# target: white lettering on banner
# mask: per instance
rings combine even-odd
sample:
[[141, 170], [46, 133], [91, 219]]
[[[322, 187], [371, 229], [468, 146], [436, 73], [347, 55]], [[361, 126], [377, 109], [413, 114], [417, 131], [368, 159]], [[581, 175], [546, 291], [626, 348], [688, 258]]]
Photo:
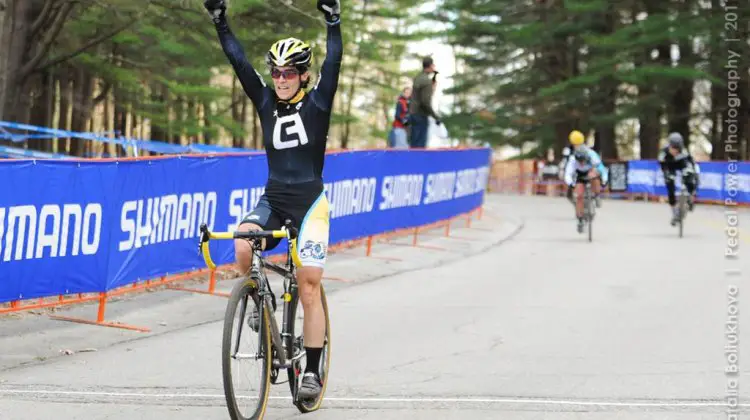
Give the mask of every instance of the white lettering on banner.
[[722, 173], [709, 172], [705, 172], [700, 174], [700, 189], [707, 189], [719, 191], [722, 191], [723, 186], [724, 182], [724, 178]]
[[486, 187], [487, 181], [489, 174], [489, 167], [485, 166], [477, 168], [471, 168], [458, 171], [456, 179], [454, 198], [457, 198], [471, 195], [483, 191]]
[[418, 174], [403, 174], [394, 176], [385, 176], [381, 188], [381, 195], [383, 200], [379, 205], [379, 210], [384, 210], [412, 206], [418, 206], [420, 203], [423, 189], [424, 179], [424, 175]]
[[233, 190], [230, 194], [229, 212], [231, 217], [234, 217], [235, 222], [227, 226], [227, 231], [232, 232], [236, 230], [242, 219], [256, 207], [261, 197], [265, 191], [265, 187], [256, 187], [251, 189], [243, 189]]
[[[4, 262], [51, 257], [77, 256], [80, 252], [84, 255], [91, 255], [96, 253], [99, 247], [102, 223], [102, 206], [98, 203], [88, 203], [83, 210], [79, 204], [66, 204], [62, 206], [51, 204], [42, 205], [40, 211], [34, 205], [28, 205], [0, 208], [0, 253]], [[70, 253], [68, 253], [69, 238], [71, 229], [71, 215], [72, 219], [73, 234]]]
[[654, 185], [657, 171], [642, 169], [630, 169], [628, 172], [628, 184], [647, 185]]
[[197, 193], [184, 193], [179, 196], [175, 194], [138, 200], [134, 200], [123, 203], [121, 214], [121, 230], [128, 235], [126, 239], [119, 242], [119, 252], [163, 242], [198, 237], [200, 224], [206, 223], [212, 230], [216, 219], [217, 197], [217, 192]]
[[324, 185], [328, 200], [332, 219], [334, 218], [364, 213], [372, 211], [374, 206], [377, 181], [373, 176], [369, 178], [360, 178], [343, 180], [330, 183]]
[[440, 173], [434, 173], [427, 176], [425, 192], [425, 196], [423, 204], [430, 204], [453, 199], [454, 188], [455, 186], [456, 172], [442, 172]]

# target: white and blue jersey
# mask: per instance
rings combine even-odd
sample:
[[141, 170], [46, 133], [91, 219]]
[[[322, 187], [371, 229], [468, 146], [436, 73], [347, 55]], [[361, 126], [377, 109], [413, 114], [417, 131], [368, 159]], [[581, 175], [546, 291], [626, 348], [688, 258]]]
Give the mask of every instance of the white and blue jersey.
[[594, 150], [582, 145], [575, 150], [585, 150], [588, 155], [588, 159], [583, 162], [579, 162], [572, 156], [569, 157], [565, 170], [564, 180], [567, 185], [571, 185], [577, 181], [579, 175], [585, 175], [593, 168], [597, 169], [601, 177], [603, 184], [606, 184], [608, 180], [608, 172], [599, 155]]

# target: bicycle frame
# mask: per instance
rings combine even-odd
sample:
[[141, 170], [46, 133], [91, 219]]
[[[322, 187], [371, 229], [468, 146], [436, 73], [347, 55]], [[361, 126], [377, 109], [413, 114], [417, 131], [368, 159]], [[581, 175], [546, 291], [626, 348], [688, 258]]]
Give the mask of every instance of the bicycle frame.
[[[217, 267], [211, 258], [208, 246], [209, 239], [245, 239], [251, 241], [254, 256], [249, 276], [256, 283], [259, 300], [259, 313], [262, 318], [264, 309], [269, 308], [269, 312], [272, 342], [277, 354], [278, 364], [275, 358], [272, 365], [277, 369], [288, 369], [292, 367], [292, 363], [306, 354], [293, 355], [293, 343], [287, 348], [283, 343], [284, 338], [293, 338], [287, 330], [288, 321], [291, 314], [291, 306], [297, 303], [298, 296], [297, 292], [296, 267], [301, 265], [296, 252], [296, 230], [291, 226], [291, 222], [287, 221], [286, 226], [280, 230], [270, 231], [228, 232], [210, 232], [205, 224], [201, 225], [201, 239], [200, 246], [206, 265], [212, 269]], [[286, 261], [283, 266], [266, 261], [262, 255], [261, 247], [263, 238], [286, 238], [289, 244]], [[284, 278], [283, 311], [282, 329], [280, 332], [275, 314], [276, 303], [275, 297], [265, 274], [266, 267]], [[234, 351], [236, 357], [244, 322], [238, 325], [238, 336]], [[241, 320], [245, 319], [247, 305], [246, 296], [241, 309]], [[261, 357], [262, 351], [260, 343], [256, 357]], [[265, 324], [261, 322], [261, 328]]]

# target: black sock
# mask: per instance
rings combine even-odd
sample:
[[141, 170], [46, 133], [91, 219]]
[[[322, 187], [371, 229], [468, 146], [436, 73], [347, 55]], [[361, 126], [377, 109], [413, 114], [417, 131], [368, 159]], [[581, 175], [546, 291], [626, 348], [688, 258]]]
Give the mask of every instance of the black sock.
[[306, 355], [306, 364], [305, 373], [311, 372], [315, 373], [319, 375], [318, 369], [322, 351], [322, 348], [317, 348], [305, 347]]

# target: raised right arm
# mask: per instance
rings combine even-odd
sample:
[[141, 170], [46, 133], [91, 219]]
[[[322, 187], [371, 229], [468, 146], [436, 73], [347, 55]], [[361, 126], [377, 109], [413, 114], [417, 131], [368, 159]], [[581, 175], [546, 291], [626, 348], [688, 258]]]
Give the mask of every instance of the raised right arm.
[[270, 92], [262, 78], [247, 59], [242, 47], [230, 29], [225, 14], [220, 15], [214, 21], [221, 45], [239, 80], [244, 90], [253, 103], [256, 110], [261, 109], [265, 103], [270, 97]]

